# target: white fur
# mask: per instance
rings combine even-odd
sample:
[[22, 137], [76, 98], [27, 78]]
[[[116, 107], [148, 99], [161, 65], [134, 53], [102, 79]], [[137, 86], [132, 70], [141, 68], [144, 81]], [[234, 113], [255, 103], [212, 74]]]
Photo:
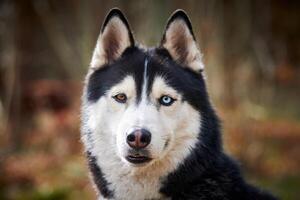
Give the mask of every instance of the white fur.
[[[84, 106], [84, 113], [87, 117], [84, 126], [93, 132], [89, 139], [83, 134], [83, 141], [85, 145], [97, 159], [97, 163], [105, 175], [106, 180], [111, 183], [108, 187], [114, 192], [115, 199], [130, 200], [155, 199], [166, 199], [159, 192], [161, 185], [160, 181], [179, 166], [179, 165], [190, 152], [195, 145], [200, 127], [200, 117], [198, 112], [190, 105], [186, 102], [181, 101], [182, 97], [177, 91], [168, 85], [162, 77], [156, 77], [153, 84], [149, 97], [146, 97], [147, 79], [146, 68], [147, 70], [147, 61], [145, 61], [144, 83], [141, 102], [136, 106], [136, 99], [135, 82], [132, 76], [125, 77], [123, 81], [113, 87], [95, 103], [89, 103]], [[145, 128], [152, 133], [152, 138], [148, 148], [153, 159], [150, 163], [140, 167], [134, 166], [124, 159], [129, 148], [126, 142], [126, 132], [133, 127], [138, 127]], [[168, 107], [161, 106], [157, 110], [158, 100], [162, 95], [169, 95], [178, 100]], [[118, 93], [125, 93], [129, 99], [125, 105], [117, 102], [111, 97]], [[169, 140], [168, 148], [164, 148], [166, 140]]]

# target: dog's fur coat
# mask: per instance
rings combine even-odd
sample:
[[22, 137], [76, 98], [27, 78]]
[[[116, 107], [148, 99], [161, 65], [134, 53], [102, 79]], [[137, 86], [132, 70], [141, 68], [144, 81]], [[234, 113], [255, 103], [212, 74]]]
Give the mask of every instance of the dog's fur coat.
[[[85, 147], [90, 169], [95, 185], [98, 189], [100, 198], [127, 200], [160, 199], [235, 200], [275, 199], [271, 195], [246, 183], [242, 177], [236, 163], [223, 152], [221, 141], [219, 120], [209, 100], [203, 75], [204, 67], [199, 49], [196, 44], [190, 21], [184, 11], [180, 10], [176, 11], [168, 21], [164, 35], [159, 47], [148, 49], [141, 48], [136, 45], [127, 20], [118, 9], [113, 9], [106, 17], [95, 49], [87, 77], [83, 96], [82, 117], [82, 139]], [[127, 156], [132, 154], [133, 150], [125, 142], [128, 129], [134, 127], [148, 128], [152, 135], [151, 143], [146, 149], [133, 153], [152, 159], [142, 164], [134, 164]]]

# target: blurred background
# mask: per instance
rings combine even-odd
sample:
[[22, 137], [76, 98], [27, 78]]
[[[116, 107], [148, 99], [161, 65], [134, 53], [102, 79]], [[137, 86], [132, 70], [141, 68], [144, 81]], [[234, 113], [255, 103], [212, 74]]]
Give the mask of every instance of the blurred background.
[[186, 10], [192, 21], [196, 37], [204, 57], [209, 91], [223, 123], [225, 149], [238, 160], [249, 181], [270, 190], [283, 199], [297, 199], [300, 195], [300, 20], [300, 1], [282, 0], [243, 0], [189, 0], [185, 1], [177, 0], [170, 1], [152, 0], [106, 1], [92, 0], [88, 1], [72, 0], [1, 0], [0, 6], [0, 199], [8, 200], [95, 199], [95, 193], [89, 181], [87, 168], [80, 139], [80, 99], [83, 81], [104, 16], [113, 7], [120, 7], [127, 16], [138, 41], [147, 45], [155, 45], [160, 41], [167, 18], [176, 9], [181, 8]]

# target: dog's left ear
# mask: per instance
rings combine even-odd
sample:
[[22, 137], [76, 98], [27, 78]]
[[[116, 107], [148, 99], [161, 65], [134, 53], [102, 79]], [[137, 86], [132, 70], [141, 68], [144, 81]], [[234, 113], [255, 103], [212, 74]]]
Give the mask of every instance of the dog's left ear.
[[135, 46], [134, 38], [132, 33], [128, 22], [126, 18], [123, 14], [118, 8], [115, 8], [110, 11], [106, 17], [102, 26], [100, 34], [95, 48], [90, 66], [91, 69], [98, 69], [105, 65], [115, 61], [116, 60], [121, 57], [122, 53], [129, 47]]
[[186, 13], [182, 10], [176, 10], [169, 19], [162, 39], [160, 45], [161, 48], [165, 48], [169, 53], [174, 60], [183, 66], [191, 69], [196, 72], [201, 72], [204, 68], [204, 66], [201, 58], [201, 54], [197, 46], [194, 34], [192, 28], [191, 23]]

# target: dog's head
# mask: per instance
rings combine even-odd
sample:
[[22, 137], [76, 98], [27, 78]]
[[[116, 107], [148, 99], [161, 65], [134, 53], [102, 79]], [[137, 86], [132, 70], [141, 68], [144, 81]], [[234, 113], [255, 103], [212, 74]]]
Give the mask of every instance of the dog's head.
[[182, 160], [194, 146], [198, 138], [201, 126], [202, 116], [208, 102], [204, 81], [202, 74], [203, 66], [200, 53], [196, 44], [190, 21], [184, 11], [176, 11], [170, 18], [168, 22], [160, 44], [157, 48], [146, 49], [138, 47], [135, 43], [134, 38], [127, 21], [123, 14], [118, 9], [113, 9], [107, 16], [103, 24], [96, 46], [86, 80], [86, 85], [83, 97], [83, 138], [88, 150], [94, 154], [112, 152], [126, 164], [133, 166], [142, 166], [164, 160]]

